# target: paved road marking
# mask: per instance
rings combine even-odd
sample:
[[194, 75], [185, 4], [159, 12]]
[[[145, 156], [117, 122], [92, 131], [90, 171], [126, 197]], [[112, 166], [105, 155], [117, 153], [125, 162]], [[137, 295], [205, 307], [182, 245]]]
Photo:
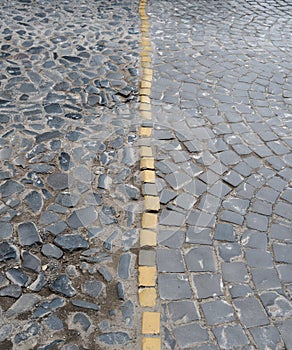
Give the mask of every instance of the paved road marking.
[[[156, 255], [157, 233], [156, 233], [158, 217], [157, 213], [160, 209], [160, 204], [159, 197], [145, 194], [144, 197], [144, 210], [142, 216], [142, 228], [140, 231], [140, 246], [139, 261], [139, 275], [138, 279], [139, 291], [139, 299], [140, 305], [143, 309], [142, 318], [142, 350], [161, 350], [160, 327], [160, 312], [157, 312], [157, 278]], [[153, 152], [153, 148], [149, 146], [152, 133], [152, 127], [148, 125], [144, 125], [143, 122], [152, 120], [151, 107], [151, 101], [150, 97], [153, 75], [151, 53], [152, 55], [151, 41], [149, 37], [149, 31], [150, 25], [146, 10], [147, 0], [141, 0], [139, 10], [141, 21], [141, 34], [142, 32], [141, 45], [142, 49], [141, 56], [142, 74], [140, 86], [140, 113], [142, 120], [142, 125], [139, 130], [139, 136], [141, 140], [140, 155], [141, 159], [140, 166], [142, 180], [144, 185], [150, 184], [155, 186], [155, 170]]]

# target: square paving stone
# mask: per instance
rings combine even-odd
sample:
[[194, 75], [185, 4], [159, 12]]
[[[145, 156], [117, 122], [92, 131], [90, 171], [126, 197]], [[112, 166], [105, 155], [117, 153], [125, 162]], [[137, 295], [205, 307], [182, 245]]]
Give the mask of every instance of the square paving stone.
[[182, 247], [182, 246], [185, 241], [185, 231], [183, 230], [178, 229], [176, 230], [159, 230], [158, 235], [158, 241], [159, 245], [164, 246], [171, 248], [178, 248]]
[[260, 294], [260, 297], [263, 304], [268, 314], [272, 317], [283, 317], [292, 316], [292, 303], [281, 290], [277, 291], [265, 291]]
[[223, 284], [222, 279], [220, 274], [216, 274], [204, 273], [206, 274], [193, 275], [193, 281], [196, 292], [198, 298], [207, 298], [212, 297], [219, 296], [223, 295]]
[[157, 261], [158, 271], [161, 272], [184, 272], [185, 268], [183, 262], [183, 258], [180, 250], [178, 249], [163, 249], [159, 248], [158, 250], [157, 248]]
[[271, 238], [279, 240], [289, 242], [287, 243], [292, 243], [292, 228], [285, 225], [281, 223], [275, 223], [271, 225], [270, 232], [270, 236]]
[[292, 220], [292, 215], [291, 204], [290, 204], [283, 202], [278, 202], [275, 207], [274, 209], [274, 213], [277, 214], [282, 217], [288, 220]]
[[174, 200], [174, 204], [182, 208], [187, 210], [191, 209], [196, 201], [196, 198], [190, 194], [186, 193], [182, 193]]
[[245, 230], [241, 238], [241, 244], [246, 247], [252, 248], [265, 249], [267, 248], [267, 237], [266, 233], [252, 230]]
[[225, 262], [232, 262], [233, 259], [242, 255], [242, 253], [240, 245], [237, 243], [222, 243], [218, 245], [218, 249], [219, 255]]
[[272, 204], [261, 200], [257, 200], [253, 203], [252, 207], [252, 211], [253, 211], [260, 214], [267, 215], [271, 215], [272, 213]]
[[186, 234], [186, 242], [189, 243], [193, 243], [210, 245], [212, 244], [211, 235], [211, 229], [209, 228], [201, 228], [192, 226], [188, 226], [188, 228]]
[[221, 220], [224, 221], [232, 223], [239, 225], [242, 225], [244, 220], [244, 217], [241, 215], [237, 213], [231, 211], [225, 210], [221, 212]]
[[234, 242], [236, 237], [235, 234], [234, 230], [232, 225], [228, 224], [217, 224], [215, 231], [214, 238], [215, 240], [219, 240], [224, 241]]
[[249, 213], [246, 217], [246, 221], [247, 227], [261, 231], [265, 231], [267, 230], [269, 221], [267, 216], [265, 216], [258, 214], [253, 213]]
[[168, 305], [169, 313], [171, 318], [173, 322], [178, 323], [189, 323], [200, 319], [200, 315], [194, 302], [190, 301], [178, 301], [174, 302], [170, 302]]
[[291, 349], [292, 339], [292, 331], [291, 333], [292, 325], [292, 318], [290, 318], [283, 321], [276, 325], [280, 332], [287, 350], [289, 350]]
[[201, 227], [208, 227], [212, 228], [214, 226], [215, 220], [215, 216], [212, 214], [206, 213], [202, 211], [196, 210], [192, 210], [194, 211], [191, 211], [186, 221], [188, 225], [196, 226]]
[[240, 325], [229, 325], [227, 326], [221, 326], [213, 328], [213, 331], [218, 342], [220, 349], [236, 349], [237, 347], [241, 347], [249, 344], [249, 341], [243, 329]]
[[261, 291], [274, 289], [281, 288], [281, 284], [277, 273], [275, 269], [273, 268], [263, 269], [265, 268], [253, 268], [255, 269], [251, 269], [253, 280], [257, 290]]
[[166, 176], [165, 179], [174, 190], [178, 190], [183, 187], [187, 184], [192, 180], [192, 178], [186, 174], [180, 171], [176, 171]]
[[195, 345], [202, 342], [209, 340], [209, 335], [206, 329], [201, 327], [199, 324], [195, 323], [190, 323], [190, 324], [177, 327], [173, 330], [175, 337], [180, 348], [185, 349]]
[[250, 297], [239, 299], [234, 300], [234, 305], [237, 311], [238, 316], [241, 322], [248, 328], [265, 325], [269, 324], [269, 319], [263, 307], [259, 301], [255, 298], [255, 297], [251, 296]]
[[160, 274], [158, 277], [158, 284], [159, 292], [161, 299], [167, 300], [171, 300], [188, 299], [192, 297], [192, 293], [188, 279], [188, 276], [185, 274], [170, 273], [166, 274]]
[[281, 348], [282, 344], [281, 338], [278, 329], [274, 326], [266, 326], [264, 327], [256, 327], [250, 330], [254, 339], [256, 343], [257, 347], [258, 350], [268, 350], [266, 349], [276, 350]]
[[217, 301], [212, 301], [202, 304], [201, 303], [201, 307], [205, 316], [208, 325], [212, 325], [221, 324], [226, 322], [230, 322], [235, 320], [233, 307], [225, 301], [223, 300], [215, 300]]
[[212, 247], [206, 246], [198, 246], [200, 247], [195, 247], [188, 251], [185, 256], [185, 259], [188, 271], [199, 272], [215, 272], [216, 270], [215, 259], [214, 249]]
[[228, 263], [224, 262], [223, 264], [222, 262], [222, 270], [223, 278], [226, 282], [241, 283], [247, 283], [249, 280], [248, 272], [245, 265], [243, 263], [239, 262], [234, 262]]
[[279, 195], [279, 192], [269, 187], [263, 187], [257, 192], [256, 197], [257, 198], [271, 203], [275, 203]]
[[198, 179], [194, 179], [184, 187], [184, 190], [191, 193], [192, 195], [199, 196], [204, 193], [207, 189], [207, 185], [205, 183]]
[[253, 268], [261, 267], [266, 268], [275, 266], [274, 265], [273, 258], [270, 252], [260, 249], [246, 249], [245, 252], [245, 256], [249, 267], [255, 267]]
[[160, 225], [173, 226], [179, 227], [183, 225], [186, 219], [184, 214], [172, 210], [164, 209], [163, 209], [161, 214], [159, 218], [159, 223]]
[[219, 154], [219, 157], [223, 164], [227, 166], [236, 164], [240, 162], [240, 158], [235, 152], [228, 150], [229, 151], [224, 151]]
[[249, 285], [245, 284], [237, 284], [229, 286], [229, 290], [232, 296], [232, 298], [246, 297], [252, 295], [253, 293], [253, 291]]
[[283, 264], [281, 265], [277, 265], [277, 268], [280, 278], [281, 281], [287, 283], [292, 283], [292, 265], [290, 264]]
[[243, 215], [245, 214], [247, 209], [249, 206], [250, 202], [247, 200], [242, 199], [234, 197], [230, 197], [225, 200], [224, 200], [222, 204], [225, 209], [233, 211], [239, 214]]

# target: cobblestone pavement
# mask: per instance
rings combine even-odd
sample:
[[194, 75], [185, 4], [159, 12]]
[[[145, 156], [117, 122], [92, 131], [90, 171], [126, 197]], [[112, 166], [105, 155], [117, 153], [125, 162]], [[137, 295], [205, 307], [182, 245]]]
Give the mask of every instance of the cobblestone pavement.
[[136, 147], [138, 115], [137, 110], [138, 78], [140, 42], [138, 1], [72, 1], [58, 0], [52, 1], [32, 0], [2, 1], [0, 19], [1, 26], [0, 69], [0, 160], [1, 164], [0, 179], [0, 349], [8, 349], [61, 349], [66, 350], [89, 349], [134, 349], [139, 332], [139, 314], [135, 311], [137, 306], [137, 277], [135, 269], [139, 223], [140, 183]]
[[161, 300], [163, 349], [198, 349], [202, 350], [229, 349], [292, 349], [292, 251], [291, 214], [292, 190], [290, 186], [292, 175], [291, 137], [292, 107], [292, 62], [291, 58], [292, 2], [279, 0], [259, 1], [240, 0], [236, 1], [184, 1], [150, 1], [148, 8], [151, 24], [151, 37], [154, 55], [153, 61], [152, 108], [155, 130], [157, 187], [162, 208], [160, 215], [157, 253], [158, 277], [158, 289]]

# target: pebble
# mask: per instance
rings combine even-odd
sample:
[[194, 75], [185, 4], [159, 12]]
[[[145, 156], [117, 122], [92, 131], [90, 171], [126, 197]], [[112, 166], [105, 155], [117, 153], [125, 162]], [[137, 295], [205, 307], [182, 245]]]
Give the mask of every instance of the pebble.
[[33, 272], [38, 273], [41, 271], [41, 260], [35, 255], [30, 252], [22, 250], [24, 251], [21, 252], [22, 260], [22, 268], [26, 269]]

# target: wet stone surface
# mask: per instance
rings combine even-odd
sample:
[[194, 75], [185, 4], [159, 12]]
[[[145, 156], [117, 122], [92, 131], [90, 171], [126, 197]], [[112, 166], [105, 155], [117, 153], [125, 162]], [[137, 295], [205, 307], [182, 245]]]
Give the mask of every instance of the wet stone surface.
[[151, 39], [154, 47], [153, 68], [154, 75], [151, 96], [154, 130], [152, 143], [155, 147], [157, 186], [161, 207], [158, 238], [158, 289], [162, 304], [162, 348], [171, 350], [188, 349], [212, 350], [219, 349], [291, 349], [291, 288], [291, 185], [291, 108], [292, 104], [291, 47], [291, 2], [274, 0], [266, 2], [256, 1], [150, 1], [148, 8], [151, 24]]
[[[48, 2], [24, 0], [10, 2], [3, 0], [1, 4], [0, 91], [0, 281], [0, 349], [63, 349], [72, 350], [122, 347], [131, 350], [135, 347], [140, 328], [131, 326], [139, 322], [136, 295], [136, 276], [133, 269], [138, 238], [140, 187], [136, 141], [138, 126], [137, 106], [140, 40], [139, 27], [138, 1], [52, 1]], [[131, 325], [124, 323], [125, 317], [131, 320]], [[129, 254], [130, 259], [124, 262], [124, 254]], [[128, 221], [129, 211], [132, 219]]]

